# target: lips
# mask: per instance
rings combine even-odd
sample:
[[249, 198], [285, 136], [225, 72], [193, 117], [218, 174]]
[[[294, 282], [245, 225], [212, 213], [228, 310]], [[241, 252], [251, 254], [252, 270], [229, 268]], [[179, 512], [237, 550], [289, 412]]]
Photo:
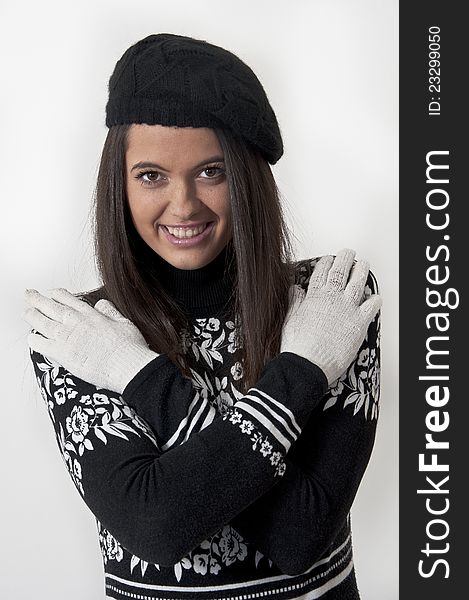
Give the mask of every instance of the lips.
[[183, 236], [179, 237], [171, 234], [165, 225], [160, 225], [161, 228], [167, 240], [174, 245], [181, 247], [189, 247], [200, 243], [207, 238], [210, 234], [214, 227], [215, 223], [214, 221], [210, 222], [205, 222], [207, 226], [205, 228], [202, 232], [196, 235], [188, 237]]

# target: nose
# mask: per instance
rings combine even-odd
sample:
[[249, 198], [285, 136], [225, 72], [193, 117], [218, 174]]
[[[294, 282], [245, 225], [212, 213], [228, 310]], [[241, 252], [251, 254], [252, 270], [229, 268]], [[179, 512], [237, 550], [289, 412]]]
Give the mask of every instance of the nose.
[[173, 185], [171, 190], [168, 190], [169, 194], [169, 210], [170, 214], [180, 221], [189, 220], [196, 214], [198, 213], [203, 203], [200, 199], [197, 198], [195, 185], [190, 181], [184, 180], [182, 179]]

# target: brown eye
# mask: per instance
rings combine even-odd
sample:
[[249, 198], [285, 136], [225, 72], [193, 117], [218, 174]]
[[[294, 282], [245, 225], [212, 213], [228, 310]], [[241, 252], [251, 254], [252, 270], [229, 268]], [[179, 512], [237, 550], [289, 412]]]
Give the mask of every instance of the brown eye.
[[[155, 171], [144, 171], [137, 174], [136, 179], [140, 180], [141, 184], [147, 186], [151, 186], [159, 182], [160, 180], [155, 178], [157, 177], [156, 176], [160, 175], [159, 172]], [[149, 179], [146, 178], [148, 177]]]
[[[223, 168], [216, 166], [209, 166], [211, 167], [207, 167], [201, 172], [205, 173], [209, 173], [209, 176], [204, 178], [211, 179], [215, 179], [223, 174], [224, 174], [225, 170]], [[211, 176], [210, 174], [211, 172], [212, 174]]]

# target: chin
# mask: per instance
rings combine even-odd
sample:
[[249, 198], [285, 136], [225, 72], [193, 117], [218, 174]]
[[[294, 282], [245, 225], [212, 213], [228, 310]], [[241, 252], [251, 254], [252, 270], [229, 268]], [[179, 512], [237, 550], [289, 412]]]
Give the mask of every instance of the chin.
[[212, 261], [218, 255], [221, 250], [214, 252], [204, 252], [194, 255], [187, 252], [158, 252], [159, 255], [173, 266], [180, 269], [192, 270], [204, 267]]

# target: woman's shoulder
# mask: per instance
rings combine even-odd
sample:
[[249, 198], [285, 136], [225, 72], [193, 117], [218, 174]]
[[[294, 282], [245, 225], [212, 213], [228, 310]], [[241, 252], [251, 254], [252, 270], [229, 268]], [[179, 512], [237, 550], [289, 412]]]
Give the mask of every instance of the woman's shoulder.
[[[314, 257], [301, 259], [294, 262], [295, 283], [299, 285], [304, 289], [307, 289], [310, 277], [316, 265], [320, 258], [326, 255], [319, 255]], [[379, 290], [377, 278], [374, 272], [370, 268], [366, 284], [365, 293], [366, 296], [379, 293]]]

